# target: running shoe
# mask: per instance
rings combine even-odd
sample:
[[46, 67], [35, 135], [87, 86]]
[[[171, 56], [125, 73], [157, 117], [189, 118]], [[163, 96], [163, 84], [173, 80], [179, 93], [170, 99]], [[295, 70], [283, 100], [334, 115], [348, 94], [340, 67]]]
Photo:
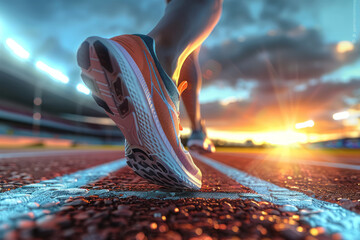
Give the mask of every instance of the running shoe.
[[180, 132], [179, 105], [181, 92], [185, 90], [187, 83], [182, 83], [177, 87], [160, 65], [155, 52], [155, 41], [147, 35], [122, 35], [109, 39], [97, 37], [89, 37], [81, 45], [77, 54], [77, 61], [82, 71], [81, 75], [84, 82], [92, 91], [92, 95], [96, 102], [116, 124], [126, 138], [126, 156], [128, 165], [139, 175], [156, 184], [178, 188], [200, 189], [202, 184], [202, 173], [194, 163], [188, 151], [185, 150], [180, 140]]
[[216, 150], [214, 145], [211, 140], [207, 137], [207, 134], [205, 129], [203, 126], [203, 122], [201, 125], [201, 129], [199, 130], [193, 130], [192, 133], [189, 138], [187, 143], [187, 147], [191, 150], [197, 151], [200, 152], [214, 153]]

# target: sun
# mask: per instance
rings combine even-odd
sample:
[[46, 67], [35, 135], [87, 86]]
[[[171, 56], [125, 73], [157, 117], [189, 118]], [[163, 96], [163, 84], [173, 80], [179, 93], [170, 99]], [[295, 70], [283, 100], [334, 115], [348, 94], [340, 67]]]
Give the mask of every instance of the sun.
[[297, 132], [289, 129], [290, 130], [280, 131], [271, 131], [263, 133], [261, 137], [263, 139], [267, 142], [271, 144], [278, 145], [286, 146], [295, 144], [300, 143], [304, 143], [308, 140], [306, 134]]

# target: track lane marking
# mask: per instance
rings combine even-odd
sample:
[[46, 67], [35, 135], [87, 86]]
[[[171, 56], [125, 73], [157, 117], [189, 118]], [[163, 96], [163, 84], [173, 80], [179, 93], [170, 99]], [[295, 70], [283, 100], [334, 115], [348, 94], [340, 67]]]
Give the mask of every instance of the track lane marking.
[[191, 152], [191, 155], [214, 168], [243, 185], [255, 191], [262, 196], [262, 199], [278, 205], [284, 205], [289, 204], [300, 208], [311, 209], [312, 213], [307, 216], [305, 214], [304, 218], [312, 227], [319, 226], [324, 227], [328, 233], [340, 233], [346, 239], [354, 239], [354, 236], [360, 237], [360, 215], [356, 213], [343, 208], [337, 204], [327, 202], [312, 198], [303, 193], [289, 190], [255, 177], [247, 173], [194, 152]]
[[189, 191], [185, 191], [177, 192], [157, 190], [145, 191], [113, 191], [105, 190], [107, 191], [99, 190], [90, 190], [87, 195], [99, 195], [99, 197], [115, 197], [124, 198], [131, 197], [135, 196], [144, 199], [152, 199], [173, 200], [191, 198], [217, 199], [227, 198], [235, 200], [238, 199], [261, 199], [263, 195], [254, 193], [246, 193], [224, 192], [209, 192]]
[[53, 212], [60, 208], [59, 202], [63, 202], [70, 197], [81, 196], [89, 192], [87, 189], [81, 189], [80, 187], [85, 185], [109, 174], [110, 173], [126, 166], [126, 161], [124, 158], [83, 170], [78, 171], [74, 173], [61, 176], [53, 179], [42, 181], [38, 183], [26, 185], [22, 187], [1, 193], [0, 194], [0, 238], [5, 231], [15, 227], [18, 221], [28, 218], [27, 214], [31, 213], [32, 219], [37, 219], [47, 215], [42, 211], [45, 209], [40, 207], [45, 205], [54, 204]]

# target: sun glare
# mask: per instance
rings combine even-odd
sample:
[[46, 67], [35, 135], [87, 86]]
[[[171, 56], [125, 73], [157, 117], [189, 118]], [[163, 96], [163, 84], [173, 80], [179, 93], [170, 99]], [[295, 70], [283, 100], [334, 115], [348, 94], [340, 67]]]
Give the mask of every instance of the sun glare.
[[307, 137], [305, 133], [300, 133], [290, 130], [286, 130], [288, 131], [280, 131], [264, 133], [263, 132], [262, 136], [268, 143], [276, 145], [283, 145], [283, 146], [296, 144], [299, 143], [304, 143], [307, 141]]
[[[256, 144], [269, 143], [269, 144], [286, 146], [301, 143], [306, 143], [308, 139], [307, 134], [298, 132], [291, 130], [278, 131], [258, 132], [238, 132], [216, 131], [208, 128], [208, 134], [211, 139], [219, 139], [230, 142], [237, 143], [243, 143], [247, 140], [251, 139]], [[183, 135], [189, 135], [191, 131], [187, 128], [184, 128]]]

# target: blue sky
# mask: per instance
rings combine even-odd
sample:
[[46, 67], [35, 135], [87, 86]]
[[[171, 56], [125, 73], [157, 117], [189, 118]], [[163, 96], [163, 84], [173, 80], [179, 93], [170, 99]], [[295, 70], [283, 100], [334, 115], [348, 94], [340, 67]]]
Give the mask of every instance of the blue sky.
[[[303, 112], [294, 114], [296, 122], [316, 117], [320, 121], [324, 121], [322, 130], [330, 131], [335, 127], [325, 123], [328, 116], [334, 111], [351, 108], [356, 108], [359, 102], [360, 94], [357, 90], [360, 86], [360, 61], [358, 57], [358, 45], [360, 34], [360, 0], [259, 0], [255, 1], [237, 0], [224, 0], [223, 14], [217, 27], [205, 42], [201, 55], [202, 70], [207, 71], [209, 58], [221, 65], [221, 69], [213, 76], [205, 79], [201, 97], [204, 117], [212, 128], [225, 130], [230, 127], [237, 126], [239, 131], [251, 129], [259, 123], [238, 117], [250, 113], [256, 116], [266, 113], [271, 121], [276, 121], [280, 127], [283, 123], [283, 117], [279, 116], [281, 109], [292, 109], [295, 100]], [[75, 52], [82, 41], [88, 36], [95, 35], [106, 37], [128, 33], [148, 33], [163, 14], [166, 5], [164, 0], [106, 0], [102, 1], [88, 0], [66, 1], [32, 0], [16, 0], [12, 1], [0, 1], [0, 38], [12, 37], [39, 60], [43, 60], [67, 74], [73, 84], [80, 82], [79, 71], [75, 63]], [[333, 51], [340, 41], [348, 41], [355, 44], [355, 49], [352, 54], [348, 53], [338, 56]], [[307, 100], [310, 96], [320, 108], [310, 109]], [[332, 97], [325, 100], [321, 92], [328, 92]], [[226, 128], [217, 122], [225, 120], [229, 123]], [[265, 64], [270, 63], [272, 70]], [[211, 114], [208, 109], [213, 109]]]

